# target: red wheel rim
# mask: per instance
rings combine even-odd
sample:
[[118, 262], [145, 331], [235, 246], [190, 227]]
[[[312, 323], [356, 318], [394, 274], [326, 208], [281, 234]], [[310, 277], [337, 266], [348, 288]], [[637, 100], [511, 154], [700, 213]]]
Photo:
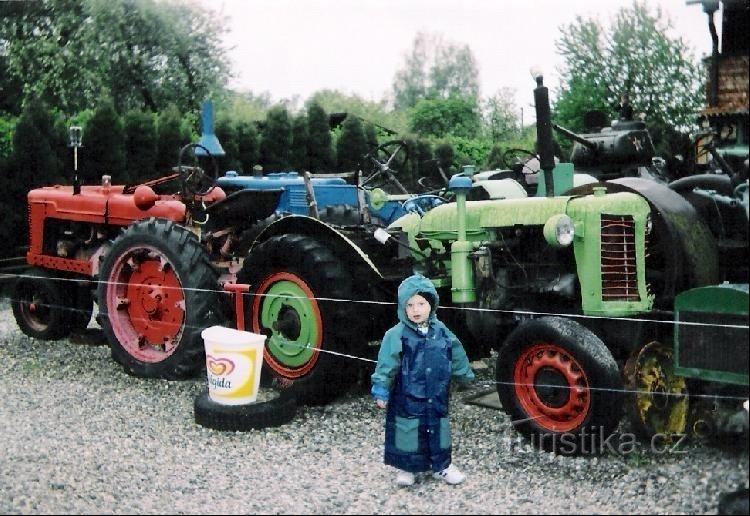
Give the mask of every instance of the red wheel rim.
[[[304, 377], [312, 371], [319, 360], [323, 342], [322, 318], [319, 306], [311, 289], [306, 282], [294, 274], [286, 272], [271, 274], [257, 288], [252, 305], [252, 331], [256, 333], [267, 333], [266, 328], [272, 328], [272, 334], [267, 338], [264, 353], [264, 361], [274, 371], [282, 377], [293, 379]], [[281, 322], [278, 317], [282, 311], [281, 304], [288, 306], [287, 313], [291, 312], [296, 319], [295, 337], [284, 336], [277, 324]]]
[[528, 417], [540, 427], [553, 432], [568, 432], [580, 427], [586, 419], [590, 409], [591, 397], [589, 383], [583, 368], [565, 349], [553, 344], [538, 343], [523, 352], [516, 361], [514, 369], [514, 387], [517, 400]]
[[131, 356], [140, 361], [152, 363], [161, 361], [173, 354], [177, 348], [184, 329], [185, 313], [185, 298], [181, 282], [173, 266], [163, 253], [153, 247], [144, 247], [126, 251], [116, 261], [109, 276], [106, 297], [109, 319], [114, 333], [118, 341]]

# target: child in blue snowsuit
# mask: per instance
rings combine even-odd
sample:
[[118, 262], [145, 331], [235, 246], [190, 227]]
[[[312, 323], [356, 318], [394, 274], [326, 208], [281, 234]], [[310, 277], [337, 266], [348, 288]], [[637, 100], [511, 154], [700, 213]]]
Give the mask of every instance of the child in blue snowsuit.
[[414, 484], [414, 473], [433, 470], [433, 476], [452, 484], [461, 483], [466, 477], [451, 463], [451, 440], [449, 414], [449, 390], [451, 377], [467, 384], [475, 378], [462, 343], [436, 315], [439, 299], [436, 289], [430, 280], [418, 273], [405, 279], [398, 288], [398, 323], [386, 332], [381, 342], [376, 368], [372, 378], [372, 394], [379, 407], [386, 408], [384, 463], [399, 469], [396, 482], [400, 487]]

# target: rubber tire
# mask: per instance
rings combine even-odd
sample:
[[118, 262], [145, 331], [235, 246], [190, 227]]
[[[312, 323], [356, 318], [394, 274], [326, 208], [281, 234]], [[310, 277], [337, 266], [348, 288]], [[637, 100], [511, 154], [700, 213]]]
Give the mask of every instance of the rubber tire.
[[194, 399], [194, 415], [196, 424], [217, 430], [226, 431], [246, 431], [279, 426], [289, 422], [295, 417], [297, 406], [295, 398], [284, 391], [269, 401], [237, 405], [228, 405], [217, 403], [210, 398], [208, 392], [203, 392]]
[[[517, 431], [532, 441], [535, 446], [560, 455], [577, 455], [600, 452], [603, 439], [608, 438], [615, 430], [622, 416], [622, 379], [616, 362], [604, 344], [594, 333], [571, 319], [549, 316], [523, 322], [511, 332], [498, 354], [496, 366], [497, 391], [504, 409], [510, 416]], [[514, 372], [517, 363], [528, 349], [540, 343], [551, 344], [567, 353], [580, 365], [589, 387], [595, 387], [595, 390], [588, 389], [590, 403], [578, 426], [564, 431], [557, 431], [541, 425], [522, 406], [519, 400], [515, 383]]]
[[262, 377], [273, 378], [279, 388], [290, 389], [299, 404], [320, 405], [326, 404], [338, 397], [353, 383], [357, 375], [357, 364], [352, 364], [352, 360], [328, 352], [352, 353], [358, 341], [362, 339], [359, 329], [364, 314], [356, 312], [355, 303], [334, 301], [328, 299], [353, 299], [353, 277], [345, 265], [322, 243], [310, 237], [297, 234], [283, 234], [274, 236], [255, 247], [245, 260], [237, 278], [238, 282], [253, 285], [245, 303], [246, 330], [258, 333], [268, 333], [260, 324], [259, 314], [253, 314], [253, 300], [267, 278], [280, 273], [291, 273], [306, 283], [317, 301], [322, 327], [317, 329], [317, 335], [322, 336], [321, 351], [313, 368], [303, 376], [295, 377], [291, 374], [284, 376], [269, 365], [270, 360], [269, 343], [274, 336], [267, 338], [264, 359], [264, 373]]
[[[218, 274], [195, 235], [187, 229], [170, 221], [151, 218], [133, 222], [116, 238], [101, 265], [98, 290], [99, 322], [110, 346], [113, 359], [122, 365], [127, 373], [142, 378], [182, 379], [194, 377], [205, 368], [205, 351], [201, 332], [204, 328], [223, 323], [218, 283]], [[135, 334], [136, 328], [118, 327], [119, 336], [110, 321], [108, 301], [110, 286], [118, 281], [114, 267], [125, 268], [119, 262], [123, 256], [144, 249], [154, 250], [167, 260], [181, 288], [181, 293], [184, 297], [184, 313], [180, 328], [176, 333], [178, 340], [173, 350], [162, 358], [157, 355], [155, 359], [135, 357], [119, 339], [124, 331]], [[121, 323], [129, 324], [130, 319], [122, 318]], [[130, 343], [130, 347], [137, 348], [137, 344]]]
[[[71, 329], [68, 308], [70, 304], [68, 288], [63, 279], [55, 276], [53, 272], [37, 267], [28, 270], [16, 280], [13, 290], [11, 302], [14, 316], [21, 331], [27, 336], [41, 340], [56, 340], [69, 336]], [[30, 307], [30, 302], [35, 298], [42, 301], [35, 302], [48, 309], [36, 314]]]
[[747, 487], [736, 491], [724, 493], [720, 496], [717, 514], [734, 516], [735, 515], [747, 515], [750, 504], [750, 491]]

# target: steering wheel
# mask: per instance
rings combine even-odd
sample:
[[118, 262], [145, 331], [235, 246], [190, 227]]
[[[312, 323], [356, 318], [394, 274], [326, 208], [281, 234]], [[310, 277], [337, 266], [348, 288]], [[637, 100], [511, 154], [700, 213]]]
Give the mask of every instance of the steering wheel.
[[373, 187], [390, 182], [394, 184], [402, 193], [408, 193], [408, 191], [396, 178], [395, 174], [406, 165], [408, 158], [408, 145], [402, 140], [391, 140], [380, 145], [363, 157], [364, 167], [372, 167], [370, 173], [364, 180], [361, 185]]
[[[214, 157], [207, 148], [198, 143], [189, 143], [180, 149], [177, 169], [182, 185], [182, 189], [185, 194], [193, 196], [203, 196], [207, 195], [215, 188], [218, 177], [218, 166]], [[198, 162], [198, 155], [194, 149], [200, 149], [209, 157], [213, 174], [209, 175], [201, 168]], [[196, 162], [196, 166], [189, 166], [183, 163], [184, 154], [193, 148], [192, 155]]]

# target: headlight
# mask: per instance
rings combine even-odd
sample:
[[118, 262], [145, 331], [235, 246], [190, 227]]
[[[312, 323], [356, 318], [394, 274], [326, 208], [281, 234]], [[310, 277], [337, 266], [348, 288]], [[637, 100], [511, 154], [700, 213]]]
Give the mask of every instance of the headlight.
[[549, 218], [545, 224], [543, 230], [544, 236], [549, 245], [556, 247], [567, 247], [572, 243], [575, 233], [574, 224], [570, 217], [564, 214], [558, 214]]
[[650, 213], [648, 213], [646, 217], [645, 226], [645, 231], [648, 236], [651, 232], [653, 228], [653, 224], [652, 217]]

